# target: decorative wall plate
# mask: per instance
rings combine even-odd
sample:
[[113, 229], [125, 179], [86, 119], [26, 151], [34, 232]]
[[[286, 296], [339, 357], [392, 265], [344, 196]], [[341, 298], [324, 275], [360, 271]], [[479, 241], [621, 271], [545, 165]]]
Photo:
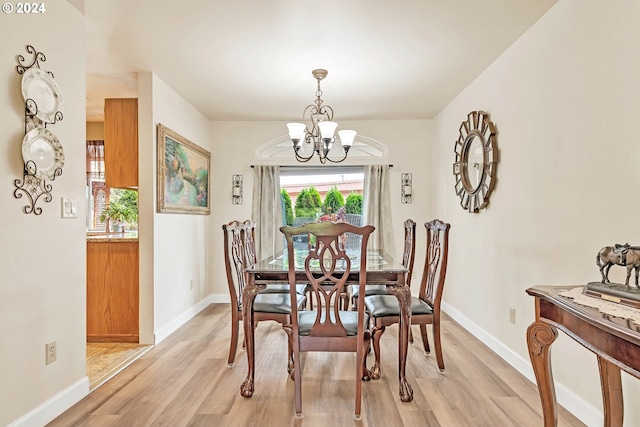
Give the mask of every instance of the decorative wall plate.
[[455, 186], [456, 193], [460, 198], [460, 203], [462, 207], [470, 212], [477, 212], [488, 205], [490, 195], [495, 185], [495, 180], [498, 157], [498, 153], [495, 135], [495, 127], [489, 118], [489, 114], [483, 111], [474, 111], [468, 114], [467, 120], [463, 121], [459, 129], [459, 137], [454, 146], [455, 158], [453, 165], [453, 173], [456, 179]]
[[22, 145], [22, 152], [24, 163], [31, 161], [35, 163], [37, 169], [35, 176], [41, 179], [55, 179], [56, 174], [56, 169], [60, 168], [60, 172], [64, 165], [64, 153], [62, 145], [56, 136], [47, 129], [38, 127], [31, 130], [25, 135]]
[[22, 92], [25, 102], [29, 99], [33, 100], [37, 106], [37, 111], [30, 111], [41, 120], [48, 123], [56, 123], [56, 112], [63, 113], [64, 107], [64, 103], [62, 93], [52, 76], [45, 71], [34, 67], [25, 71], [22, 78]]

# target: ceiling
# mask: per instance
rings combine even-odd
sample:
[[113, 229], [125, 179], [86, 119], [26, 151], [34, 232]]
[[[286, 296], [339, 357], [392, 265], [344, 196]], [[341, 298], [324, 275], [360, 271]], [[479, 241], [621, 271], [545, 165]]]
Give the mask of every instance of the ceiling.
[[431, 119], [471, 82], [554, 4], [556, 0], [332, 0], [319, 1], [299, 0], [162, 0], [84, 0], [68, 0], [85, 13], [87, 26], [87, 121], [102, 121], [104, 98], [137, 97], [137, 71], [151, 71], [211, 120], [300, 120], [304, 107], [315, 99], [316, 83], [310, 72], [317, 68], [328, 69], [328, 75], [322, 82], [323, 100], [335, 110], [335, 120], [400, 119]]

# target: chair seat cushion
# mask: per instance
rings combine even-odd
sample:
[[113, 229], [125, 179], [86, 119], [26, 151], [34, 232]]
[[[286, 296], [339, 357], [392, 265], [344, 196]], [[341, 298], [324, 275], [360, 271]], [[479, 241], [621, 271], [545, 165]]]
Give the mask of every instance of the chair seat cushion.
[[[316, 320], [317, 315], [317, 311], [314, 310], [298, 311], [298, 319], [299, 335], [304, 336], [308, 336]], [[339, 311], [339, 316], [341, 321], [347, 332], [348, 337], [357, 335], [357, 317], [358, 313], [355, 311]], [[364, 329], [368, 330], [369, 318], [365, 313], [364, 318]], [[320, 319], [324, 320], [325, 316], [324, 311]], [[334, 318], [334, 314], [332, 310], [331, 315], [332, 321]]]
[[[376, 317], [399, 316], [400, 312], [399, 301], [394, 295], [374, 295], [365, 297], [365, 305], [367, 310], [371, 316]], [[426, 302], [416, 297], [411, 297], [411, 311], [412, 315], [432, 314], [433, 310]]]
[[[376, 295], [390, 295], [387, 289], [387, 286], [383, 285], [368, 285], [365, 289], [365, 296]], [[357, 298], [359, 295], [359, 286], [351, 286], [351, 296]]]
[[[273, 313], [280, 314], [291, 314], [291, 299], [289, 293], [269, 293], [265, 294], [261, 293], [256, 296], [253, 306], [253, 312]], [[306, 304], [306, 296], [297, 294], [297, 300], [298, 308], [300, 308]]]
[[[289, 284], [266, 284], [266, 289], [261, 292], [262, 294], [271, 293], [283, 293], [287, 294], [289, 291]], [[300, 284], [296, 286], [296, 292], [301, 295], [305, 295], [308, 285], [306, 284]]]

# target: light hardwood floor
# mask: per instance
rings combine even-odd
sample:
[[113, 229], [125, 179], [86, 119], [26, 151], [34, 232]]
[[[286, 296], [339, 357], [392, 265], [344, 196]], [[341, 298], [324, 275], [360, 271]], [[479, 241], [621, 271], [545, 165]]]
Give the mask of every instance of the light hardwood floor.
[[[388, 328], [381, 339], [383, 378], [363, 384], [363, 415], [361, 421], [353, 421], [355, 354], [308, 353], [303, 356], [303, 420], [295, 419], [293, 408], [294, 389], [286, 371], [286, 333], [274, 322], [259, 323], [256, 333], [256, 384], [253, 398], [240, 397], [239, 388], [246, 374], [246, 356], [241, 350], [237, 354], [235, 367], [229, 368], [226, 363], [230, 330], [229, 304], [216, 304], [209, 306], [181, 328], [52, 422], [48, 426], [128, 426], [188, 426], [243, 427], [317, 426], [326, 427], [350, 426], [369, 427], [422, 426], [462, 427], [473, 426], [542, 426], [540, 403], [536, 386], [512, 368], [479, 341], [446, 316], [443, 322], [443, 347], [446, 370], [444, 374], [439, 373], [434, 355], [424, 356], [419, 342], [409, 348], [407, 374], [414, 391], [414, 402], [402, 403], [398, 396], [397, 363], [397, 326]], [[584, 426], [576, 418], [561, 408], [559, 414], [559, 426]], [[367, 360], [370, 367], [373, 357], [372, 353]], [[420, 340], [417, 328], [413, 335]]]
[[153, 346], [147, 345], [142, 345], [135, 343], [87, 343], [86, 347], [87, 357], [86, 369], [90, 384], [90, 390], [97, 388], [107, 381], [151, 348]]

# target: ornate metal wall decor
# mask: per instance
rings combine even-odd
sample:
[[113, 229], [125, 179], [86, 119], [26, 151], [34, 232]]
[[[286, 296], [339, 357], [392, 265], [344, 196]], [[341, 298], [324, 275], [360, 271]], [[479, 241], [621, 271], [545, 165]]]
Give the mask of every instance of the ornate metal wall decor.
[[30, 202], [22, 208], [25, 214], [33, 213], [39, 216], [42, 212], [42, 208], [36, 206], [41, 197], [47, 203], [52, 201], [52, 185], [46, 180], [53, 181], [57, 177], [61, 175], [64, 164], [64, 153], [61, 143], [53, 133], [47, 129], [47, 125], [57, 123], [63, 119], [64, 102], [61, 91], [54, 79], [53, 73], [40, 69], [40, 63], [46, 61], [46, 57], [42, 52], [38, 52], [32, 45], [26, 45], [26, 51], [32, 55], [29, 64], [23, 55], [17, 55], [17, 72], [22, 75], [21, 89], [25, 103], [25, 121], [24, 128], [25, 136], [22, 142], [22, 153], [24, 162], [22, 179], [14, 179], [14, 197], [18, 199], [26, 195]]
[[498, 151], [495, 136], [496, 132], [494, 124], [490, 121], [489, 114], [483, 111], [474, 111], [468, 114], [467, 120], [463, 121], [459, 129], [459, 137], [454, 146], [455, 158], [453, 165], [453, 173], [456, 179], [455, 187], [456, 194], [460, 197], [460, 205], [471, 213], [475, 213], [488, 205], [490, 195], [495, 185], [498, 156]]

